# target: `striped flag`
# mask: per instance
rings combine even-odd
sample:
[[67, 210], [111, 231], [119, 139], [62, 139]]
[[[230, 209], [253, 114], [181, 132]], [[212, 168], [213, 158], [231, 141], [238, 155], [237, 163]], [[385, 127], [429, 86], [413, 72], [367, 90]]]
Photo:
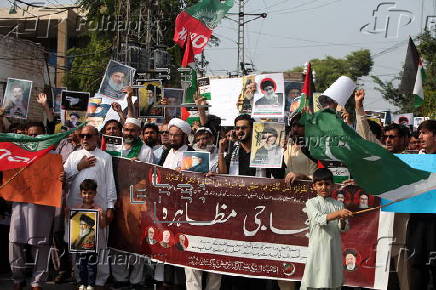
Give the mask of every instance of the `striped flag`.
[[425, 79], [425, 73], [422, 62], [413, 40], [409, 37], [409, 43], [405, 61], [403, 74], [399, 89], [401, 93], [413, 95], [414, 99], [414, 104], [416, 108], [423, 104], [424, 100], [423, 82]]

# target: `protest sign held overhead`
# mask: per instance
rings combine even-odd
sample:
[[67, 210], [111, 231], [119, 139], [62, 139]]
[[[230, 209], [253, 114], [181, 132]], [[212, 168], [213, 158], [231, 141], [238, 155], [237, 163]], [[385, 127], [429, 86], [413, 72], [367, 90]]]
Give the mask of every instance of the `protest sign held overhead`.
[[31, 96], [32, 86], [32, 81], [12, 78], [8, 78], [4, 95], [2, 101], [2, 105], [5, 111], [5, 115], [12, 118], [27, 119], [29, 105]]
[[80, 92], [64, 90], [61, 93], [61, 108], [62, 110], [71, 111], [87, 111], [90, 94], [87, 92]]
[[252, 138], [252, 147], [250, 158], [250, 167], [263, 168], [281, 168], [283, 161], [283, 150], [285, 139], [285, 128], [284, 124], [268, 122], [256, 122], [254, 124]]
[[132, 84], [136, 69], [127, 65], [125, 65], [113, 60], [110, 60], [107, 66], [105, 74], [100, 86], [98, 93], [104, 96], [117, 100], [121, 100], [125, 95], [123, 89]]

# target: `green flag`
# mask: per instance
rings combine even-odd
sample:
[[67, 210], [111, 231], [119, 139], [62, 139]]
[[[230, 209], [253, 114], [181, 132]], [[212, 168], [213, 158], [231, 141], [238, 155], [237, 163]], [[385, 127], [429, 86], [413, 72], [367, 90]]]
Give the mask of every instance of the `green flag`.
[[300, 122], [305, 125], [305, 132], [306, 140], [311, 156], [319, 160], [331, 160], [343, 162], [348, 168], [351, 174], [358, 184], [370, 194], [377, 195], [390, 200], [397, 200], [421, 194], [430, 190], [436, 186], [436, 174], [412, 168], [407, 164], [379, 145], [368, 141], [362, 138], [351, 128], [336, 116], [335, 112], [327, 109], [312, 114], [304, 113]]

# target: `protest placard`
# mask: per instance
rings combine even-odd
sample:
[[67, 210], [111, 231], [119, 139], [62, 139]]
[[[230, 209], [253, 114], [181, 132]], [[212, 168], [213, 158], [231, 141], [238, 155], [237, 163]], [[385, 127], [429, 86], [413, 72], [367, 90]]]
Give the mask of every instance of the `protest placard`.
[[32, 86], [32, 81], [12, 78], [8, 78], [4, 95], [2, 101], [2, 105], [5, 111], [5, 116], [8, 117], [22, 119], [27, 119], [28, 108], [30, 101]]

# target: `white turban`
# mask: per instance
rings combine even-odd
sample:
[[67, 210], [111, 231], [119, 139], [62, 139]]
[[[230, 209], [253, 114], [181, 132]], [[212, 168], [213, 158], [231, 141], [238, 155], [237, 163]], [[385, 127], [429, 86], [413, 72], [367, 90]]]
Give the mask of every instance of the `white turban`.
[[170, 120], [169, 124], [169, 128], [172, 128], [170, 127], [174, 126], [178, 128], [183, 131], [186, 135], [189, 135], [191, 132], [191, 126], [187, 122], [182, 120], [178, 118], [174, 118]]
[[139, 127], [140, 129], [141, 127], [141, 121], [135, 118], [129, 117], [128, 117], [125, 122], [125, 124], [130, 123], [135, 125]]

